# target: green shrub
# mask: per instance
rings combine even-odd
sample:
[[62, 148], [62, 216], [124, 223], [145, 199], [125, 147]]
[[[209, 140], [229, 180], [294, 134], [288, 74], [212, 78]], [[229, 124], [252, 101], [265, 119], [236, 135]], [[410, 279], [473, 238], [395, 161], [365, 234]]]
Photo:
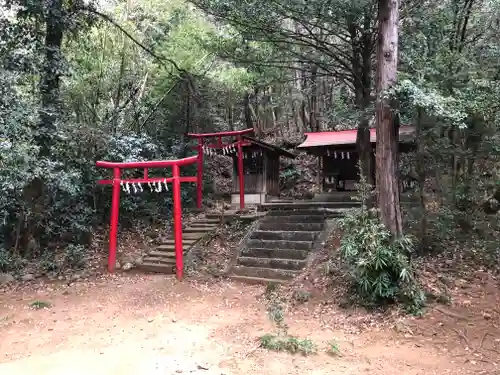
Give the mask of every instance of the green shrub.
[[0, 248], [0, 272], [7, 272], [14, 271], [21, 267], [21, 263], [19, 257], [16, 257], [12, 255], [9, 251], [3, 248]]
[[69, 244], [65, 249], [65, 262], [69, 267], [74, 268], [83, 268], [86, 263], [86, 251], [85, 247], [81, 245]]
[[292, 297], [297, 303], [301, 304], [305, 303], [309, 301], [311, 297], [311, 293], [309, 291], [303, 290], [295, 290], [293, 293]]
[[51, 303], [45, 301], [37, 300], [30, 303], [30, 308], [34, 310], [47, 309], [51, 307]]
[[340, 356], [340, 350], [339, 346], [337, 342], [333, 340], [331, 340], [327, 342], [327, 349], [326, 351], [328, 355], [333, 356]]
[[275, 326], [276, 328], [276, 334], [266, 334], [260, 337], [260, 346], [266, 349], [276, 351], [285, 351], [294, 354], [299, 353], [303, 355], [309, 355], [317, 352], [317, 347], [310, 339], [301, 339], [288, 334], [288, 325], [285, 323], [284, 318], [285, 311], [284, 300], [279, 284], [270, 283], [266, 285], [265, 295], [268, 317]]
[[60, 266], [56, 260], [53, 251], [45, 251], [42, 255], [40, 260], [40, 264], [41, 268], [44, 272], [55, 272], [59, 270]]
[[352, 275], [357, 296], [367, 305], [379, 306], [397, 302], [403, 303], [411, 313], [419, 313], [424, 305], [426, 297], [420, 288], [415, 276], [410, 257], [413, 250], [413, 242], [411, 237], [407, 236], [394, 239], [384, 225], [379, 220], [377, 210], [368, 208], [365, 203], [370, 192], [369, 186], [362, 180], [359, 189], [363, 203], [361, 207], [350, 211], [340, 221], [340, 226], [343, 231], [340, 249], [342, 257], [349, 267]]
[[317, 347], [311, 340], [307, 339], [301, 339], [291, 336], [284, 336], [269, 334], [267, 334], [261, 337], [261, 347], [266, 349], [280, 352], [281, 351], [285, 351], [289, 353], [294, 354], [301, 353], [299, 354], [306, 355], [315, 354], [317, 351]]

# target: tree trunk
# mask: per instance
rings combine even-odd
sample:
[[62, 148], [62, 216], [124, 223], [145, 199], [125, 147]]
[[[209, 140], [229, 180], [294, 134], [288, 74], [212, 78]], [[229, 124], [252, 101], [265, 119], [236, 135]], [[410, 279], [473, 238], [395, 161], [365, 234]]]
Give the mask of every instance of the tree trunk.
[[[45, 5], [45, 39], [44, 43], [45, 53], [44, 69], [40, 84], [41, 107], [39, 114], [38, 132], [35, 137], [36, 144], [40, 147], [39, 152], [39, 157], [50, 157], [54, 141], [57, 123], [61, 113], [60, 92], [60, 81], [62, 66], [62, 56], [61, 49], [63, 38], [63, 16], [62, 0], [48, 0]], [[43, 224], [38, 220], [43, 212], [47, 210], [50, 204], [46, 198], [46, 185], [42, 178], [36, 177], [23, 190], [24, 203], [29, 207], [30, 214], [16, 243], [24, 249], [24, 256], [28, 256], [38, 249], [44, 232]], [[41, 245], [46, 246], [46, 242]]]
[[260, 89], [257, 85], [254, 88], [253, 96], [249, 98], [252, 99], [253, 97], [253, 106], [252, 104], [252, 100], [250, 100], [249, 105], [250, 112], [255, 123], [254, 127], [256, 136], [259, 137], [262, 133], [262, 126], [261, 119], [259, 111], [259, 103]]
[[192, 110], [191, 105], [192, 107], [191, 94], [190, 85], [187, 79], [185, 82], [185, 133], [189, 133], [191, 130], [191, 126]]
[[[352, 53], [351, 65], [355, 74], [354, 82], [356, 105], [361, 113], [357, 134], [356, 145], [361, 171], [366, 180], [370, 185], [374, 185], [375, 179], [374, 173], [373, 152], [370, 140], [370, 132], [369, 128], [371, 113], [369, 110], [372, 100], [371, 94], [373, 81], [372, 76], [372, 58], [373, 42], [371, 30], [371, 25], [373, 17], [370, 11], [366, 11], [363, 20], [363, 26], [361, 29], [359, 24], [351, 21], [348, 27], [352, 43], [351, 45]], [[366, 203], [371, 206], [373, 202], [371, 199]]]
[[235, 130], [234, 117], [234, 108], [232, 95], [232, 91], [230, 90], [228, 90], [228, 120], [229, 128], [232, 132], [233, 131]]
[[315, 132], [319, 132], [318, 109], [318, 95], [317, 72], [317, 66], [313, 65], [311, 68], [311, 84], [310, 105], [310, 109], [309, 107], [310, 113], [310, 125], [311, 131]]
[[427, 247], [427, 231], [428, 225], [425, 194], [426, 168], [425, 163], [425, 149], [423, 131], [423, 109], [419, 106], [417, 109], [416, 134], [417, 147], [416, 154], [416, 169], [418, 181], [418, 194], [420, 206], [420, 232], [419, 237], [421, 240], [421, 252]]
[[252, 112], [250, 104], [250, 92], [246, 90], [244, 95], [243, 102], [243, 109], [245, 122], [246, 128], [252, 128], [254, 127], [252, 117]]
[[400, 192], [397, 175], [397, 160], [399, 131], [396, 117], [393, 112], [390, 100], [384, 98], [384, 93], [395, 84], [397, 79], [398, 45], [399, 0], [379, 0], [379, 11], [378, 15], [379, 31], [379, 36], [377, 52], [377, 92], [376, 115], [376, 171], [377, 195], [381, 221], [389, 229], [393, 236], [398, 237], [402, 235], [402, 219], [400, 205]]
[[56, 130], [56, 123], [60, 110], [60, 81], [62, 58], [61, 48], [63, 37], [62, 6], [62, 0], [50, 0], [47, 6], [47, 13], [45, 21], [46, 30], [45, 41], [45, 66], [40, 89], [41, 95], [42, 107], [40, 111], [40, 128], [39, 134], [36, 138], [37, 143], [40, 147], [40, 156], [49, 156], [53, 137]]
[[[373, 153], [372, 146], [370, 140], [370, 128], [369, 130], [370, 121], [368, 109], [370, 104], [370, 98], [371, 76], [361, 85], [356, 85], [356, 104], [361, 113], [361, 117], [359, 122], [356, 140], [356, 147], [359, 157], [359, 161], [361, 170], [360, 172], [365, 178], [368, 184], [373, 185], [374, 183], [374, 170], [372, 161]], [[367, 204], [372, 205], [371, 201]], [[369, 68], [371, 71], [371, 64]]]

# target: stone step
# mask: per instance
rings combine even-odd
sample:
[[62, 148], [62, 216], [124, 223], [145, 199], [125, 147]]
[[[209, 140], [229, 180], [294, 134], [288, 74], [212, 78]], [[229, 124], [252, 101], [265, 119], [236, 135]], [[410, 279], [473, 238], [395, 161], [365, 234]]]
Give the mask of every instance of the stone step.
[[195, 226], [190, 226], [183, 229], [183, 233], [206, 233], [210, 232], [218, 226], [212, 226], [208, 227], [204, 226], [203, 227]]
[[308, 216], [308, 217], [312, 216], [316, 216], [325, 217], [326, 213], [320, 210], [312, 209], [309, 210], [303, 209], [298, 210], [294, 209], [284, 209], [282, 210], [278, 209], [269, 210], [267, 216]]
[[[196, 239], [192, 239], [186, 238], [183, 236], [183, 241], [182, 239], [183, 246], [190, 246], [197, 242], [197, 240]], [[173, 245], [175, 244], [175, 240], [170, 238], [162, 241], [161, 245]]]
[[314, 196], [312, 200], [316, 202], [354, 202], [353, 197], [356, 197], [357, 193], [358, 192], [334, 192], [330, 193], [318, 193]]
[[196, 223], [191, 223], [185, 228], [198, 228], [204, 230], [211, 230], [219, 226], [217, 225], [219, 224], [214, 224]]
[[[187, 232], [183, 229], [182, 239], [183, 237], [183, 242], [187, 240], [192, 241], [196, 241], [204, 237], [209, 232], [205, 231]], [[157, 242], [159, 244], [170, 243], [170, 241], [174, 241], [174, 238], [173, 234], [169, 234], [169, 235], [158, 239]]]
[[173, 244], [169, 244], [167, 245], [158, 245], [155, 249], [156, 251], [165, 252], [173, 252], [175, 249], [175, 245]]
[[325, 223], [325, 217], [318, 215], [307, 216], [303, 215], [287, 215], [285, 216], [265, 216], [262, 220], [263, 223]]
[[258, 229], [265, 231], [277, 231], [281, 230], [286, 231], [305, 231], [318, 232], [324, 229], [324, 222], [318, 223], [285, 223], [277, 221], [272, 221], [270, 222], [263, 222], [259, 223]]
[[234, 281], [241, 282], [249, 284], [271, 284], [269, 283], [278, 284], [282, 284], [287, 283], [287, 280], [272, 279], [266, 278], [254, 277], [246, 276], [230, 275], [229, 278]]
[[147, 254], [146, 257], [157, 258], [175, 258], [175, 251], [173, 250], [163, 251], [159, 249], [158, 250], [154, 250]]
[[175, 264], [176, 262], [175, 257], [161, 257], [149, 256], [149, 255], [144, 257], [144, 263], [153, 264], [161, 264], [168, 265]]
[[319, 232], [307, 231], [270, 231], [256, 230], [250, 235], [249, 239], [274, 240], [301, 241], [314, 241], [319, 234]]
[[249, 239], [246, 247], [253, 248], [280, 249], [310, 250], [314, 244], [310, 241], [298, 241], [276, 240], [267, 240]]
[[219, 222], [203, 222], [195, 221], [189, 223], [188, 226], [209, 227], [215, 227], [219, 225]]
[[198, 219], [191, 223], [191, 224], [195, 225], [196, 224], [205, 224], [203, 225], [210, 224], [216, 224], [216, 225], [220, 223], [220, 219], [216, 218], [206, 218], [202, 219]]
[[314, 210], [316, 209], [306, 210], [291, 210], [285, 209], [281, 210], [277, 209], [274, 209], [270, 211], [269, 210], [267, 216], [272, 217], [279, 217], [290, 216], [288, 217], [297, 216], [317, 217], [330, 218], [335, 218], [344, 216], [346, 209], [323, 209], [325, 210], [320, 209]]
[[269, 258], [291, 259], [302, 260], [306, 259], [311, 252], [306, 250], [284, 249], [275, 249], [253, 248], [247, 248], [243, 249], [240, 256], [243, 257]]
[[[204, 231], [200, 232], [191, 232], [183, 233], [183, 239], [192, 239], [197, 240], [202, 238], [208, 233]], [[172, 239], [172, 237], [168, 237], [165, 239]]]
[[348, 201], [344, 202], [342, 201], [328, 202], [324, 202], [309, 200], [302, 201], [282, 202], [270, 202], [264, 203], [260, 206], [264, 209], [284, 209], [282, 208], [291, 209], [301, 209], [322, 208], [347, 208], [356, 207], [362, 205], [358, 202], [354, 201]]
[[170, 274], [174, 274], [175, 272], [175, 264], [170, 265], [166, 264], [161, 264], [145, 262], [141, 264], [139, 268], [145, 271], [161, 273]]
[[210, 212], [205, 214], [205, 217], [209, 219], [216, 219], [220, 221], [222, 217], [226, 218], [235, 216], [238, 211], [236, 210], [232, 210], [228, 209], [230, 210], [225, 210], [223, 213], [219, 212]]
[[254, 267], [267, 268], [289, 270], [299, 270], [303, 269], [306, 265], [308, 261], [302, 260], [291, 259], [271, 258], [266, 258], [244, 257], [238, 257], [238, 264], [243, 266]]
[[300, 274], [300, 271], [285, 270], [268, 268], [254, 267], [250, 267], [238, 265], [232, 267], [232, 274], [238, 276], [243, 276], [255, 278], [271, 279], [278, 280], [288, 280], [292, 279]]
[[[167, 244], [163, 244], [156, 247], [155, 250], [165, 252], [171, 252], [175, 251], [175, 244], [173, 243], [169, 243]], [[185, 251], [190, 248], [193, 244], [186, 244], [184, 241], [183, 244], [183, 250]]]

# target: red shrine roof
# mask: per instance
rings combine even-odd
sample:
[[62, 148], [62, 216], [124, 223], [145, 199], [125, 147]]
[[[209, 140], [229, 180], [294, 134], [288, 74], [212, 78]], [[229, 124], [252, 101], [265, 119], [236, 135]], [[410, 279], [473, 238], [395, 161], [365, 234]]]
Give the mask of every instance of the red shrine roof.
[[[296, 148], [303, 148], [320, 147], [338, 145], [347, 145], [356, 143], [357, 129], [351, 130], [334, 131], [318, 132], [311, 132], [305, 133], [306, 137], [307, 137], [305, 141]], [[415, 131], [415, 126], [401, 126], [399, 130], [399, 135], [400, 141], [409, 140]], [[370, 128], [370, 142], [375, 143], [376, 141], [376, 128]]]

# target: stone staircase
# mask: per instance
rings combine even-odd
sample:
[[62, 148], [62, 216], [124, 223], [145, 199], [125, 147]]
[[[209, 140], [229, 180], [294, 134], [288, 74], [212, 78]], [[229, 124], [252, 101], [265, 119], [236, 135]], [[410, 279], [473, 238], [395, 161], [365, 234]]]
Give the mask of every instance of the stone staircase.
[[351, 191], [337, 191], [335, 192], [320, 192], [316, 193], [312, 200], [312, 201], [317, 202], [325, 202], [350, 203], [355, 205], [359, 205], [359, 202], [352, 198], [357, 196], [357, 192]]
[[[340, 192], [321, 193], [317, 193], [312, 199], [313, 202], [322, 202], [323, 205], [335, 205], [340, 208], [341, 207], [351, 207], [360, 206], [361, 203], [358, 200], [354, 199], [359, 193], [352, 191], [338, 191]], [[401, 192], [400, 199], [401, 203], [405, 205], [412, 205], [420, 203], [415, 193], [411, 191]]]
[[[145, 256], [142, 264], [138, 267], [145, 271], [166, 273], [168, 274], [175, 273], [175, 240], [174, 242], [173, 231], [169, 236], [160, 240], [160, 244], [152, 251]], [[196, 243], [208, 234], [216, 229], [221, 223], [223, 218], [215, 214], [207, 214], [188, 224], [183, 230], [183, 246], [184, 254]]]
[[322, 241], [322, 235], [327, 228], [326, 222], [327, 218], [334, 218], [342, 215], [342, 210], [336, 209], [325, 209], [320, 206], [304, 208], [295, 204], [281, 205], [275, 204], [264, 218], [260, 219], [255, 229], [249, 236], [242, 250], [238, 255], [234, 265], [230, 269], [228, 275], [231, 279], [240, 281], [257, 283], [262, 282], [270, 282], [283, 283], [297, 276], [306, 265], [308, 257], [318, 241]]

